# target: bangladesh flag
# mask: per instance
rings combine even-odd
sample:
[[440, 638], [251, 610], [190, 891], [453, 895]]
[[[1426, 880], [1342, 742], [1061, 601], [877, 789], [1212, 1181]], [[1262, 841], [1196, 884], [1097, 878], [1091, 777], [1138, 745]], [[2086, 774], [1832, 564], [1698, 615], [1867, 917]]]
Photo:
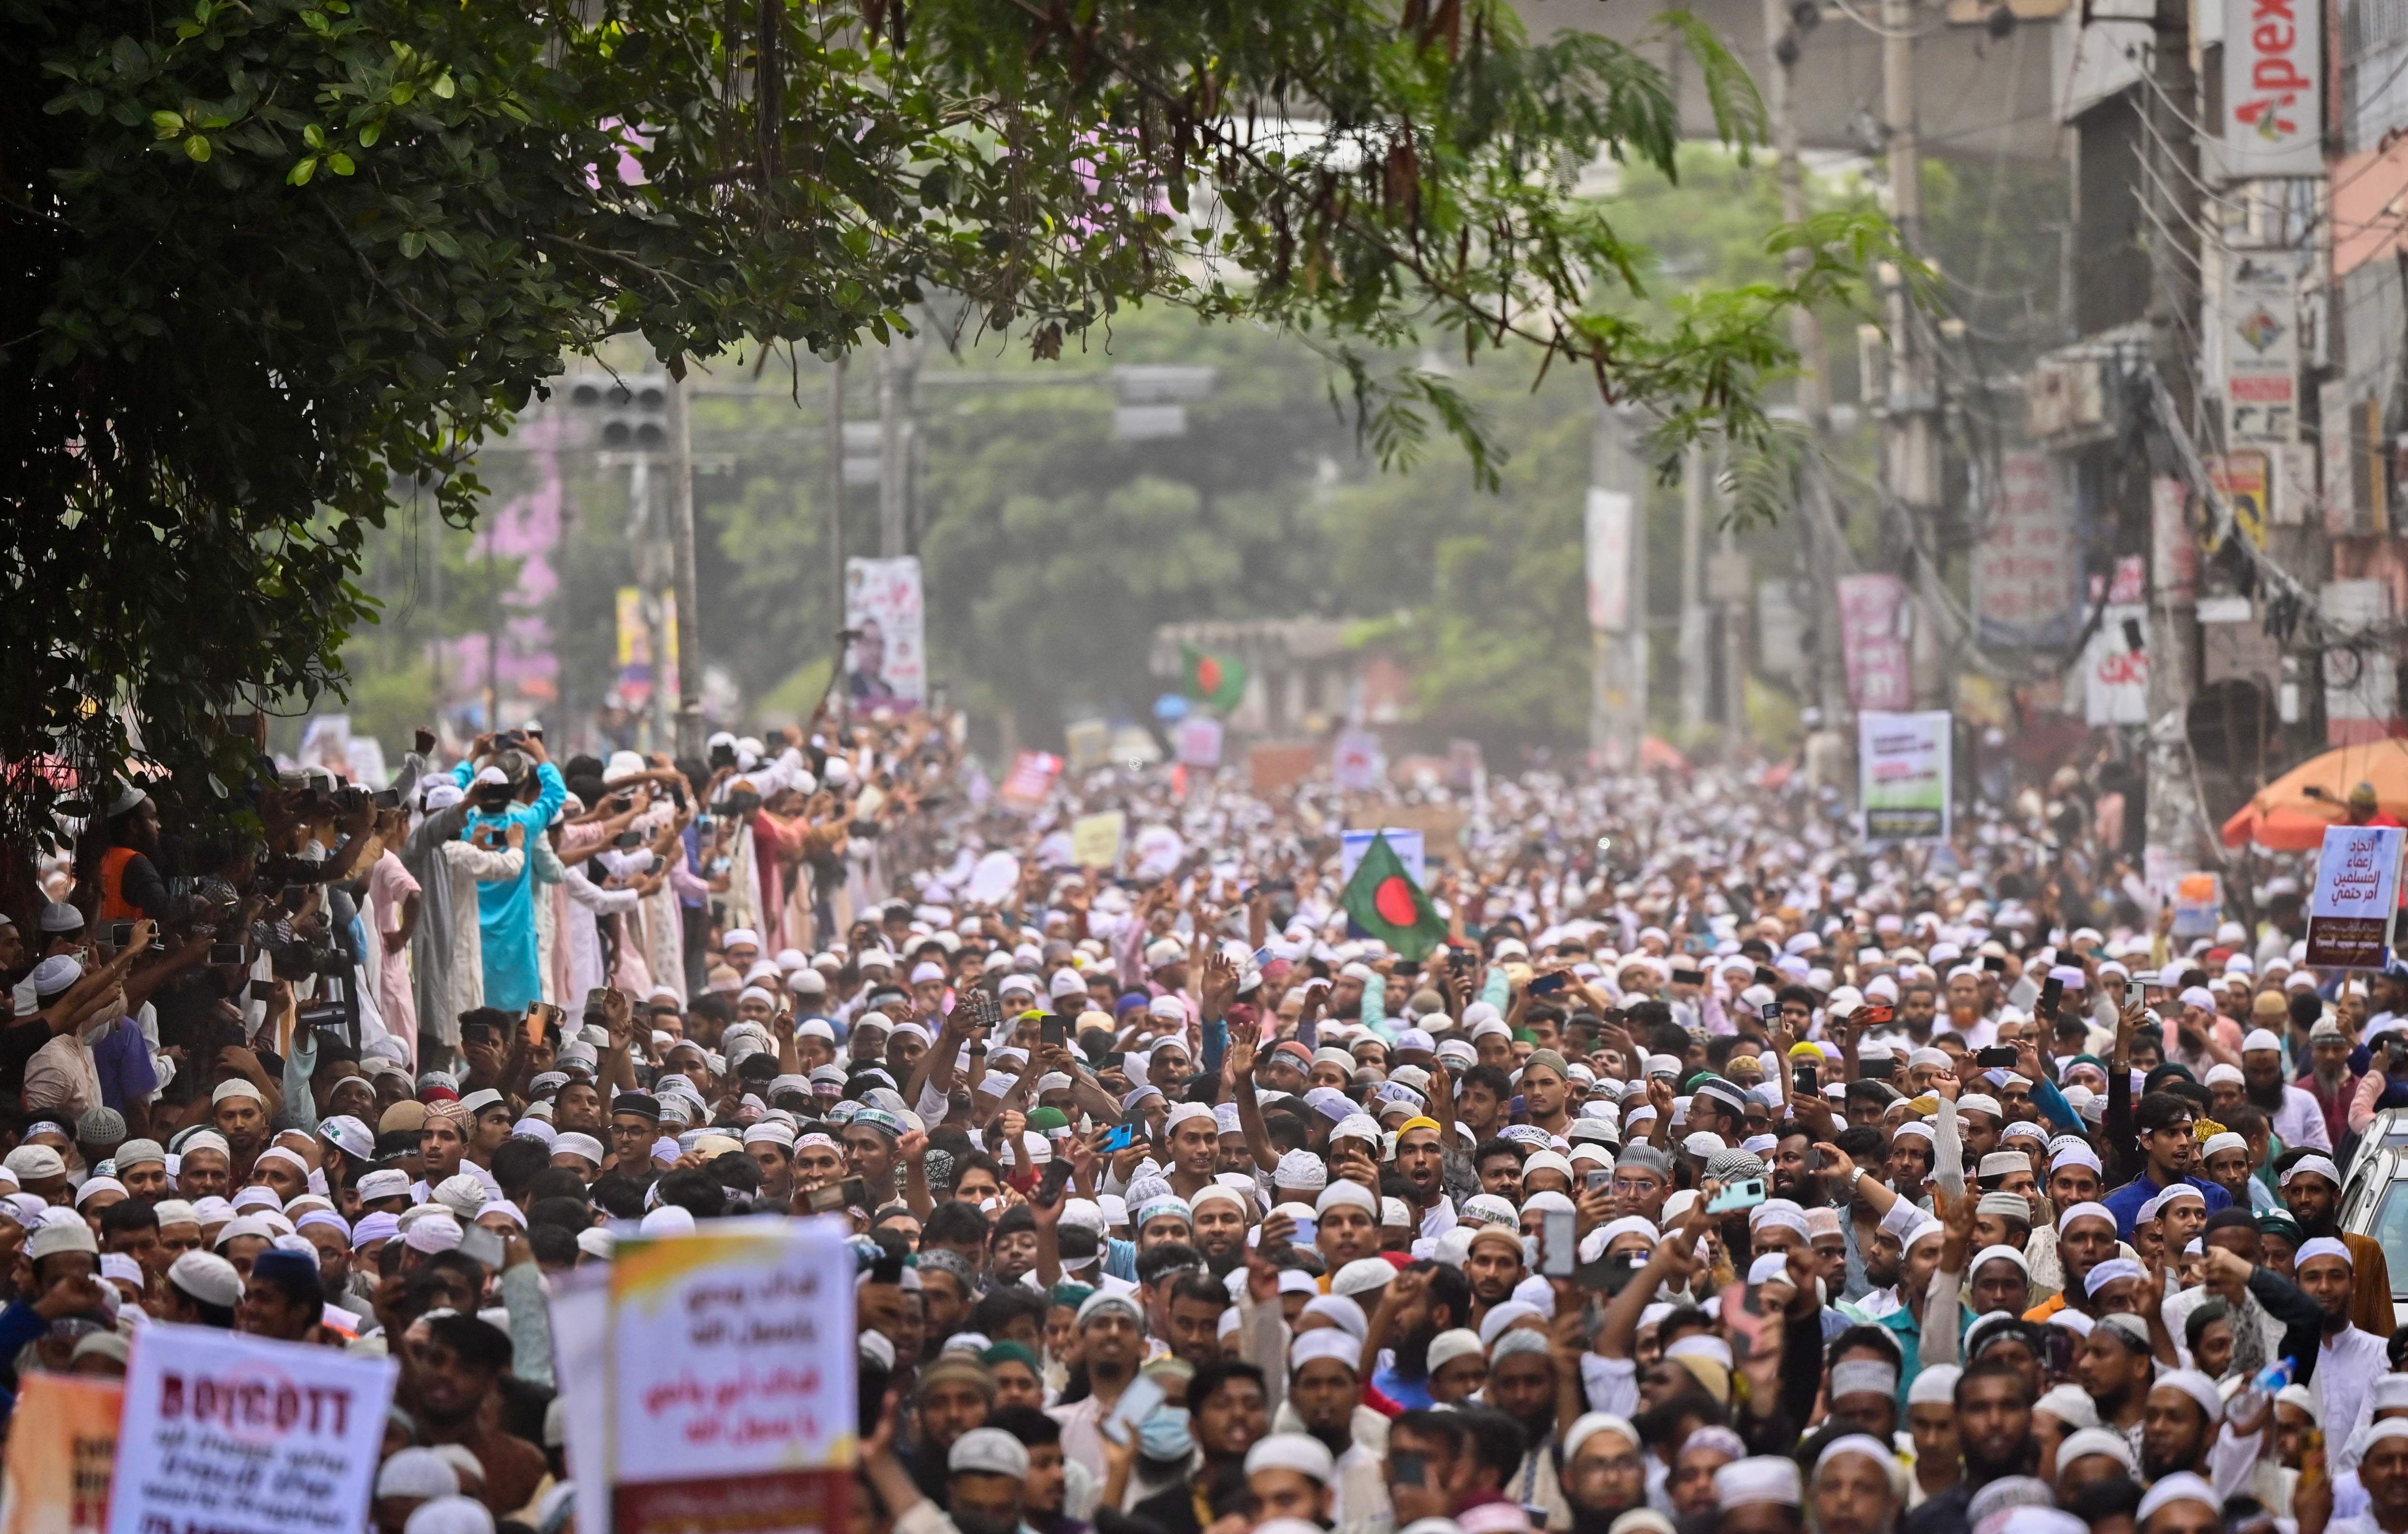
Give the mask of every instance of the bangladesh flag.
[[1232, 711], [1241, 700], [1250, 672], [1244, 662], [1182, 647], [1182, 661], [1185, 672], [1184, 690], [1187, 695], [1225, 713]]
[[1376, 836], [1343, 891], [1342, 903], [1352, 921], [1369, 936], [1378, 939], [1407, 959], [1417, 963], [1449, 936], [1448, 924], [1439, 916], [1428, 896], [1415, 882], [1384, 835]]

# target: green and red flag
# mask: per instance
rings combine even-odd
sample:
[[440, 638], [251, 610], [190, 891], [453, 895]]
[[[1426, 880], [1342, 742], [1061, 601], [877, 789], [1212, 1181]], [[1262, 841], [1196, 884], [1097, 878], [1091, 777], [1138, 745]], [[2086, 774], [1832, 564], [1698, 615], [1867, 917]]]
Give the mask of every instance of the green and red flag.
[[1342, 903], [1354, 924], [1368, 935], [1379, 939], [1408, 960], [1418, 962], [1449, 936], [1449, 927], [1383, 834], [1375, 837], [1342, 893]]
[[1182, 646], [1182, 662], [1184, 668], [1184, 693], [1225, 713], [1233, 711], [1242, 698], [1250, 672], [1244, 662], [1235, 658], [1220, 656]]

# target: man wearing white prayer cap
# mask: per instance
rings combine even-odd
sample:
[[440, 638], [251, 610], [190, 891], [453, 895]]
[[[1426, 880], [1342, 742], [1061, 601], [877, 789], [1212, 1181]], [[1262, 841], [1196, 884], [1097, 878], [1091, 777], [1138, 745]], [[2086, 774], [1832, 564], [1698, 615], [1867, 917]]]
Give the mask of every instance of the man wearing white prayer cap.
[[946, 1503], [953, 1523], [965, 1534], [1011, 1534], [1021, 1524], [1023, 1485], [1030, 1474], [1030, 1455], [1019, 1440], [1000, 1428], [978, 1426], [962, 1433], [946, 1451]]
[[1864, 1434], [1843, 1434], [1824, 1445], [1815, 1461], [1812, 1480], [1813, 1522], [1819, 1534], [1890, 1534], [1901, 1509], [1902, 1475], [1898, 1460], [1884, 1440]]
[[2209, 1450], [2215, 1443], [2224, 1419], [2224, 1402], [2214, 1380], [2197, 1369], [2176, 1369], [2160, 1373], [2148, 1392], [2142, 1441], [2142, 1470], [2145, 1479], [2154, 1483], [2179, 1472], [2207, 1473]]
[[1320, 1439], [1302, 1433], [1274, 1433], [1256, 1441], [1244, 1455], [1243, 1468], [1247, 1489], [1254, 1500], [1257, 1519], [1298, 1519], [1316, 1527], [1331, 1518], [1335, 1460], [1330, 1449]]
[[1619, 1516], [1646, 1504], [1647, 1462], [1644, 1443], [1637, 1428], [1626, 1417], [1592, 1411], [1577, 1418], [1564, 1432], [1561, 1490], [1571, 1511], [1572, 1534], [1606, 1534]]
[[2168, 1476], [2152, 1485], [2140, 1503], [2136, 1518], [2142, 1534], [2214, 1534], [2222, 1527], [2221, 1500], [2211, 1484], [2195, 1473], [2182, 1472]]
[[[2263, 1026], [2252, 1029], [2243, 1039], [2242, 1059], [2245, 1098], [2267, 1114], [2273, 1132], [2286, 1148], [2312, 1148], [2329, 1153], [2333, 1149], [2329, 1125], [2315, 1097], [2285, 1078], [2283, 1042], [2277, 1034]], [[2286, 1015], [2287, 1008], [2278, 1003], [2271, 1009], [2274, 1016]], [[2266, 995], [2280, 1003], [2275, 992]]]
[[1803, 1527], [1803, 1487], [1797, 1461], [1780, 1455], [1756, 1455], [1732, 1461], [1714, 1471], [1718, 1534], [1799, 1534]]
[[2358, 1476], [2370, 1505], [2362, 1519], [2336, 1520], [2328, 1527], [2339, 1532], [2356, 1524], [2359, 1529], [2393, 1531], [2408, 1526], [2408, 1419], [2391, 1418], [2374, 1423], [2363, 1431]]

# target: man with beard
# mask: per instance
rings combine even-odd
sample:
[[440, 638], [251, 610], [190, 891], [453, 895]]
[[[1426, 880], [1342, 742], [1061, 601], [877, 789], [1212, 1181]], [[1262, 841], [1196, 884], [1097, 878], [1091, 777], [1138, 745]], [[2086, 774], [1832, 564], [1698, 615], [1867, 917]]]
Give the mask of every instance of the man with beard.
[[1995, 1479], [2026, 1473], [2031, 1452], [2033, 1401], [2028, 1375], [2021, 1366], [1999, 1360], [1974, 1362], [1956, 1381], [1954, 1398], [1965, 1475], [1955, 1486], [1927, 1500], [1907, 1516], [1903, 1534], [1953, 1534], [1968, 1526], [1967, 1511], [1973, 1495]]
[[910, 1457], [913, 1476], [925, 1495], [943, 1495], [954, 1465], [950, 1456], [953, 1447], [964, 1437], [985, 1425], [995, 1406], [996, 1386], [993, 1375], [974, 1358], [956, 1354], [938, 1355], [934, 1363], [920, 1371], [915, 1388], [917, 1449]]
[[1288, 1402], [1303, 1425], [1305, 1432], [1327, 1448], [1335, 1459], [1333, 1523], [1341, 1527], [1360, 1522], [1384, 1504], [1382, 1458], [1357, 1439], [1353, 1419], [1362, 1394], [1359, 1382], [1360, 1342], [1340, 1327], [1324, 1327], [1297, 1334], [1290, 1350]]
[[1232, 1186], [1216, 1183], [1202, 1189], [1191, 1204], [1191, 1228], [1197, 1249], [1201, 1253], [1211, 1274], [1222, 1277], [1242, 1265], [1247, 1248], [1246, 1240], [1252, 1223], [1246, 1197]]
[[2315, 1098], [2326, 1124], [2328, 1142], [2338, 1142], [2347, 1132], [2347, 1111], [2356, 1095], [2360, 1078], [2348, 1069], [2351, 1038], [2337, 1021], [2322, 1016], [2322, 1001], [2310, 990], [2292, 993], [2293, 1006], [2311, 1014], [2307, 1039], [2311, 1068], [2303, 1080], [2303, 1089]]
[[1526, 1449], [1501, 1489], [1507, 1498], [1526, 1507], [1547, 1509], [1550, 1527], [1568, 1507], [1556, 1475], [1552, 1447], [1556, 1415], [1556, 1372], [1546, 1334], [1517, 1326], [1499, 1334], [1493, 1346], [1484, 1399], [1488, 1406], [1509, 1417], [1520, 1427]]
[[1396, 1336], [1391, 1362], [1373, 1373], [1372, 1386], [1408, 1410], [1424, 1410], [1433, 1404], [1428, 1388], [1426, 1352], [1439, 1332], [1466, 1325], [1471, 1310], [1470, 1291], [1464, 1275], [1454, 1268], [1425, 1259], [1410, 1264], [1386, 1286], [1369, 1327], [1372, 1339]]
[[1210, 1519], [1235, 1511], [1243, 1501], [1246, 1486], [1245, 1463], [1249, 1451], [1268, 1432], [1269, 1412], [1262, 1372], [1244, 1362], [1218, 1360], [1197, 1366], [1187, 1386], [1187, 1414], [1198, 1458], [1190, 1475], [1130, 1508], [1131, 1518], [1148, 1522], [1169, 1534], [1199, 1534]]
[[2218, 1214], [2250, 1213], [2253, 1202], [2251, 1171], [2247, 1140], [2228, 1128], [2210, 1136], [2201, 1145], [2200, 1154], [2202, 1171], [2208, 1180], [2226, 1189], [2234, 1207]]
[[[2320, 1404], [2320, 1419], [2334, 1448], [2332, 1466], [2336, 1472], [2355, 1468], [2355, 1453], [2349, 1441], [2357, 1427], [2372, 1418], [2372, 1392], [2376, 1380], [2389, 1369], [2388, 1350], [2384, 1340], [2353, 1324], [2353, 1294], [2368, 1286], [2352, 1266], [2352, 1249], [2329, 1237], [2313, 1237], [2300, 1246], [2294, 1262], [2298, 1283], [2324, 1312], [2324, 1331], [2311, 1383]], [[2388, 1284], [2381, 1291], [2387, 1309]]]
[[2277, 992], [2260, 993], [2253, 1009], [2253, 1019], [2258, 1023], [2243, 1039], [2242, 1060], [2245, 1098], [2268, 1115], [2274, 1134], [2289, 1148], [2306, 1147], [2329, 1152], [2334, 1142], [2317, 1097], [2284, 1080], [2282, 1039], [2267, 1024], [2270, 1020], [2277, 1025], [2287, 1017], [2287, 1006]]
[[1937, 1011], [1937, 993], [1929, 982], [1917, 979], [1909, 981], [1900, 989], [1895, 1020], [1914, 1047], [1929, 1046]]
[[[2212, 1379], [2195, 1369], [2172, 1369], [2162, 1374], [2149, 1390], [2145, 1402], [2141, 1459], [2143, 1477], [2153, 1483], [2184, 1471], [2210, 1478], [2209, 1451], [2216, 1444], [2224, 1417], [2224, 1402]], [[2239, 1467], [2244, 1478], [2257, 1458], [2258, 1434], [2247, 1438], [2248, 1457]], [[2235, 1484], [2218, 1488], [2220, 1496], [2242, 1488]]]
[[1474, 1229], [1462, 1269], [1469, 1288], [1472, 1309], [1468, 1324], [1476, 1327], [1490, 1311], [1509, 1300], [1517, 1285], [1527, 1276], [1522, 1236], [1509, 1226], [1484, 1225]]
[[1823, 1176], [1811, 1168], [1815, 1158], [1813, 1137], [1804, 1125], [1794, 1121], [1782, 1124], [1777, 1130], [1777, 1142], [1770, 1160], [1774, 1196], [1790, 1199], [1805, 1210], [1828, 1205]]
[[1024, 1520], [1023, 1485], [1030, 1479], [1031, 1458], [1028, 1449], [1013, 1434], [997, 1427], [980, 1426], [965, 1432], [952, 1442], [945, 1455], [944, 1504], [953, 1524], [963, 1534], [1015, 1534]]
[[1859, 1432], [1838, 1437], [1824, 1446], [1815, 1461], [1810, 1495], [1813, 1527], [1822, 1534], [1891, 1534], [1901, 1507], [1897, 1460], [1881, 1440]]
[[[2212, 1299], [2222, 1298], [2230, 1308], [2239, 1355], [2269, 1361], [2279, 1357], [2304, 1358], [2319, 1344], [2323, 1311], [2293, 1283], [2263, 1265], [2263, 1240], [2254, 1218], [2238, 1207], [2210, 1218], [2202, 1236], [2206, 1258], [2204, 1283], [2166, 1297], [2162, 1314], [2170, 1335], [2184, 1338], [2194, 1313]], [[2246, 1346], [2253, 1336], [2258, 1343], [2254, 1351]]]
[[2121, 1312], [2100, 1318], [2081, 1345], [2075, 1362], [2075, 1378], [2095, 1404], [2101, 1428], [2117, 1433], [2137, 1452], [2145, 1415], [2147, 1391], [2155, 1371], [2147, 1326], [2143, 1318]]
[[1062, 1426], [1062, 1447], [1067, 1457], [1080, 1461], [1100, 1484], [1107, 1469], [1107, 1448], [1099, 1426], [1128, 1387], [1145, 1350], [1142, 1313], [1137, 1301], [1125, 1295], [1098, 1290], [1079, 1305], [1075, 1325], [1090, 1387], [1090, 1396], [1073, 1404], [1054, 1408], [1050, 1413]]
[[1617, 1517], [1644, 1504], [1646, 1496], [1646, 1463], [1638, 1429], [1625, 1418], [1594, 1411], [1576, 1419], [1564, 1434], [1561, 1490], [1570, 1512], [1570, 1534], [1606, 1534]]
[[[2386, 1254], [2381, 1244], [2369, 1237], [2339, 1230], [2336, 1219], [2343, 1178], [2332, 1159], [2311, 1151], [2291, 1159], [2280, 1174], [2280, 1191], [2284, 1202], [2308, 1239], [2334, 1239], [2344, 1247], [2358, 1281], [2348, 1313], [2351, 1324], [2379, 1339], [2390, 1338], [2396, 1326]], [[2303, 1246], [2294, 1260], [2296, 1269], [2306, 1254]]]

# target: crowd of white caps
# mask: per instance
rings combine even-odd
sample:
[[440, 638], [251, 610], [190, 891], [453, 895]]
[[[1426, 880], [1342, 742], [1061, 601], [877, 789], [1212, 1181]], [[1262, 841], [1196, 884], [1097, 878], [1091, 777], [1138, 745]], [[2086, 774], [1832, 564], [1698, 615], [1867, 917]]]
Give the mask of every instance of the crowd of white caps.
[[[546, 1293], [625, 1241], [761, 1211], [852, 1222], [861, 1380], [857, 1527], [910, 1534], [1727, 1532], [1730, 1534], [2408, 1529], [2408, 1376], [2394, 1371], [2395, 1200], [2341, 1198], [2408, 1092], [2408, 979], [2308, 969], [2291, 884], [2262, 889], [2264, 919], [2179, 940], [2105, 869], [2049, 865], [2033, 807], [1973, 815], [1956, 846], [1868, 849], [1823, 800], [1721, 777], [1570, 783], [1546, 775], [1371, 806], [1316, 783], [1264, 801], [1229, 786], [1108, 771], [1013, 816], [967, 779], [943, 731], [869, 732], [783, 749], [726, 741], [722, 768], [482, 754], [442, 775], [413, 762], [396, 810], [324, 815], [314, 839], [343, 878], [314, 896], [370, 1015], [332, 1028], [266, 976], [223, 1003], [245, 1041], [180, 1062], [159, 1046], [145, 939], [101, 930], [149, 890], [136, 796], [100, 911], [54, 903], [18, 949], [25, 1125], [0, 1174], [0, 1233], [18, 1252], [0, 1347], [12, 1370], [119, 1374], [142, 1322], [220, 1326], [402, 1360], [373, 1521], [389, 1534], [574, 1527]], [[1435, 902], [1351, 898], [1339, 830], [1387, 813], [1445, 826], [1421, 876]], [[1128, 814], [1116, 867], [1076, 867], [1072, 821], [1111, 808]], [[113, 1043], [133, 1029], [158, 1082], [126, 1098]], [[957, 791], [948, 815], [911, 807], [933, 785]]]

